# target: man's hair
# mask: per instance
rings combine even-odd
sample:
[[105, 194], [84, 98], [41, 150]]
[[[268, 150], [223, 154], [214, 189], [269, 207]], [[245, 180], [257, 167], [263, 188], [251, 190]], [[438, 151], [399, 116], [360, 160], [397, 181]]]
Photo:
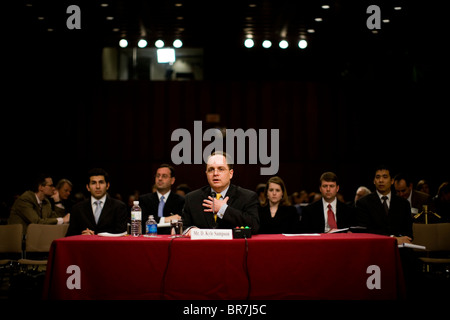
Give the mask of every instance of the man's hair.
[[337, 175], [335, 173], [331, 172], [326, 172], [322, 174], [320, 178], [319, 185], [323, 184], [322, 183], [322, 181], [331, 182], [336, 182], [336, 185], [339, 185]]
[[376, 172], [379, 171], [384, 170], [388, 171], [390, 176], [393, 177], [392, 169], [388, 165], [384, 164], [380, 164], [376, 166], [374, 171], [374, 175], [376, 175]]
[[100, 168], [94, 168], [90, 170], [89, 171], [87, 177], [87, 181], [88, 185], [90, 182], [90, 178], [93, 176], [104, 176], [105, 182], [107, 183], [111, 182], [109, 180], [109, 175], [104, 169]]
[[[234, 167], [230, 157], [226, 152], [222, 151], [215, 151], [208, 157], [207, 161], [208, 162], [211, 157], [217, 155], [223, 155], [221, 156], [225, 157], [229, 170], [232, 170], [233, 168]], [[207, 167], [207, 162], [206, 164]]]
[[73, 185], [71, 181], [67, 179], [62, 179], [60, 180], [59, 180], [56, 186], [57, 191], [58, 190], [63, 187], [63, 186], [66, 182], [70, 187], [73, 187]]
[[40, 186], [46, 186], [46, 179], [51, 177], [52, 176], [46, 173], [39, 173], [34, 179], [32, 187], [32, 189], [34, 192], [38, 192]]
[[395, 175], [394, 180], [395, 181], [400, 182], [398, 181], [405, 180], [406, 185], [409, 187], [412, 182], [410, 178], [407, 174], [403, 173], [399, 173]]
[[171, 177], [175, 177], [175, 171], [174, 167], [168, 164], [164, 163], [165, 164], [161, 164], [158, 168], [158, 169], [161, 168], [168, 168], [170, 170], [171, 176]]

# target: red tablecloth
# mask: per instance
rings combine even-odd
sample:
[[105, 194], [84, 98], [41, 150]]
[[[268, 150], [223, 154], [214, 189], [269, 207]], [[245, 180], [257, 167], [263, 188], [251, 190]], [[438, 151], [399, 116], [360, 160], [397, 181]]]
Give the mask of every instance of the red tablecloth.
[[[391, 299], [404, 298], [405, 292], [398, 249], [393, 238], [368, 234], [323, 234], [319, 236], [307, 236], [287, 237], [283, 235], [255, 235], [246, 243], [244, 239], [224, 240], [192, 240], [188, 238], [171, 239], [169, 235], [152, 238], [128, 236], [117, 238], [94, 236], [74, 236], [54, 241], [51, 248], [44, 290], [44, 298], [49, 299], [266, 299]], [[75, 273], [70, 265], [78, 267]]]

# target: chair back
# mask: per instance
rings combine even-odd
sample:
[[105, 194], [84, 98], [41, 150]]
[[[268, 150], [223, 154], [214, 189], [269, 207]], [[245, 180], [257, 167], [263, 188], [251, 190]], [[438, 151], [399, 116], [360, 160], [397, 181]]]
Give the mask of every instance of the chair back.
[[426, 246], [426, 251], [450, 251], [450, 223], [423, 224], [415, 223], [413, 225], [414, 244]]
[[26, 235], [26, 252], [49, 252], [51, 243], [56, 239], [65, 237], [68, 228], [68, 224], [56, 225], [34, 224], [29, 224]]
[[14, 224], [10, 225], [0, 225], [0, 253], [22, 253], [23, 226], [22, 224]]

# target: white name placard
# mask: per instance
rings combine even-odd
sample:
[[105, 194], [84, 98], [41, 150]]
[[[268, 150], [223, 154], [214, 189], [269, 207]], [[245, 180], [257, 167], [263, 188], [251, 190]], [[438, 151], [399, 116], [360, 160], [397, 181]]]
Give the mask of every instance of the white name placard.
[[232, 230], [230, 229], [205, 229], [195, 228], [191, 230], [191, 239], [194, 240], [214, 239], [215, 240], [228, 240], [233, 239]]

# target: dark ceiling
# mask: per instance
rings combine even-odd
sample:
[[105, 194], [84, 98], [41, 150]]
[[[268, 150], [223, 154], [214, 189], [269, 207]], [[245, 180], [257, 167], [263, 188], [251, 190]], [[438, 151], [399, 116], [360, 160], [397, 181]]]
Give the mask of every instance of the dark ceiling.
[[[146, 38], [151, 44], [158, 39], [165, 39], [169, 43], [176, 38], [182, 39], [187, 47], [204, 47], [214, 43], [225, 45], [230, 41], [242, 45], [243, 39], [248, 35], [253, 35], [257, 47], [261, 47], [262, 40], [267, 39], [277, 42], [285, 37], [290, 43], [295, 47], [301, 36], [314, 41], [333, 36], [344, 38], [365, 37], [372, 39], [375, 35], [366, 27], [366, 21], [370, 15], [366, 11], [369, 5], [377, 4], [381, 11], [381, 17], [384, 21], [376, 37], [392, 35], [413, 28], [413, 24], [422, 24], [426, 12], [417, 1], [394, 0], [389, 1], [347, 0], [234, 0], [230, 1], [180, 0], [166, 0], [162, 1], [148, 0], [123, 0], [59, 1], [25, 0], [20, 3], [19, 16], [15, 26], [39, 36], [56, 37], [70, 33], [83, 32], [96, 37], [105, 46], [117, 46], [119, 38], [127, 38], [133, 45], [139, 38]], [[67, 6], [77, 4], [81, 11], [81, 30], [67, 30], [66, 21], [70, 14], [66, 13]]]
[[[155, 40], [162, 39], [169, 47], [176, 38], [182, 39], [185, 48], [203, 48], [205, 53], [205, 78], [208, 79], [208, 65], [215, 63], [217, 57], [227, 58], [223, 70], [235, 75], [237, 70], [246, 70], [257, 78], [261, 76], [260, 67], [265, 66], [267, 76], [286, 77], [298, 74], [298, 70], [310, 70], [306, 74], [324, 78], [331, 73], [340, 76], [349, 72], [350, 68], [362, 70], [370, 68], [378, 70], [377, 61], [389, 70], [399, 69], [409, 74], [422, 75], [432, 70], [436, 74], [444, 61], [445, 42], [441, 40], [447, 38], [445, 11], [442, 7], [442, 1], [398, 0], [236, 0], [229, 1], [193, 0], [92, 0], [88, 1], [70, 0], [49, 1], [39, 0], [14, 1], [14, 12], [6, 16], [11, 19], [9, 32], [16, 42], [15, 49], [28, 51], [17, 58], [26, 61], [31, 51], [37, 59], [73, 59], [77, 57], [87, 63], [95, 50], [105, 47], [117, 47], [121, 38], [127, 39], [130, 47], [135, 47], [139, 39], [146, 38], [149, 47], [154, 47]], [[81, 29], [68, 30], [66, 23], [71, 14], [66, 12], [68, 5], [78, 5], [81, 12]], [[366, 8], [375, 4], [381, 9], [381, 30], [370, 30], [365, 23], [371, 15]], [[243, 43], [248, 34], [254, 38], [255, 46], [250, 49], [244, 48]], [[278, 48], [278, 42], [282, 39], [289, 40], [289, 48], [285, 50]], [[301, 38], [308, 40], [308, 47], [302, 50], [297, 45]], [[272, 47], [268, 49], [261, 48], [262, 40], [272, 40]], [[64, 55], [55, 54], [64, 50]]]

